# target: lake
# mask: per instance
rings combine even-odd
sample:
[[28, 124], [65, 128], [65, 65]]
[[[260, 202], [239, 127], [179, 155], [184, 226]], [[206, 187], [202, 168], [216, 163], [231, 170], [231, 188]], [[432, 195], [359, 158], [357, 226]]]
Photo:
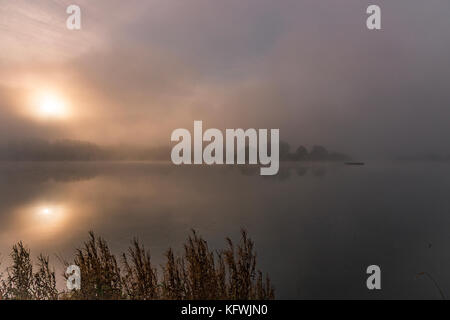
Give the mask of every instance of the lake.
[[[440, 298], [439, 292], [431, 280], [417, 274], [424, 271], [432, 276], [445, 293], [450, 293], [450, 163], [428, 163], [376, 162], [360, 166], [337, 164], [283, 163], [277, 176], [259, 176], [259, 167], [215, 166], [176, 166], [167, 163], [49, 162], [21, 162], [17, 163], [0, 163], [0, 248], [2, 268], [9, 264], [8, 254], [12, 245], [21, 239], [31, 250], [34, 257], [41, 252], [51, 255], [54, 265], [61, 265], [54, 255], [69, 258], [88, 236], [89, 229], [106, 238], [115, 253], [124, 251], [134, 236], [138, 237], [151, 252], [154, 264], [162, 264], [164, 252], [170, 247], [179, 252], [191, 229], [197, 230], [209, 243], [211, 248], [218, 249], [225, 247], [225, 236], [238, 241], [240, 228], [246, 228], [256, 244], [259, 268], [269, 273], [275, 286], [277, 299], [354, 298]], [[382, 290], [370, 292], [366, 286], [366, 267], [373, 264], [381, 266]]]

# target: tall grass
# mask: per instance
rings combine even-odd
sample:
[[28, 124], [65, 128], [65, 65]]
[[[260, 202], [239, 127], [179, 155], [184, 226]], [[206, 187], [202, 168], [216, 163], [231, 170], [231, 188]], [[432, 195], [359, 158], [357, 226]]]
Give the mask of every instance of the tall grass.
[[12, 263], [1, 277], [0, 284], [0, 299], [50, 300], [59, 299], [79, 299], [84, 300], [103, 299], [122, 299], [143, 300], [166, 299], [174, 300], [221, 299], [233, 300], [274, 299], [274, 290], [269, 278], [256, 268], [256, 256], [253, 242], [248, 236], [246, 231], [242, 229], [240, 242], [236, 245], [227, 237], [225, 250], [212, 251], [205, 240], [194, 231], [187, 238], [181, 254], [177, 255], [171, 247], [165, 253], [165, 263], [158, 267], [153, 265], [149, 251], [136, 239], [133, 240], [128, 250], [117, 257], [111, 251], [106, 240], [90, 232], [88, 240], [76, 251], [72, 261], [62, 261], [65, 266], [76, 264], [81, 270], [81, 289], [77, 290], [58, 292], [55, 273], [49, 262], [49, 257], [39, 255], [35, 267], [32, 262], [29, 249], [21, 242], [13, 246], [10, 256]]

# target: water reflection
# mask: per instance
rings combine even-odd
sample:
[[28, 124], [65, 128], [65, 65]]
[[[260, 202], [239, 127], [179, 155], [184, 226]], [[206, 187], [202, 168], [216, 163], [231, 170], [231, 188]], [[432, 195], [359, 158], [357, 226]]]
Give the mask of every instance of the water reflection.
[[29, 220], [32, 225], [37, 229], [36, 232], [47, 232], [53, 230], [62, 229], [64, 226], [64, 222], [67, 222], [69, 212], [68, 208], [62, 205], [44, 204], [46, 205], [40, 205], [31, 208], [30, 212], [32, 215]]
[[36, 211], [40, 219], [44, 220], [49, 220], [51, 221], [55, 219], [55, 217], [57, 217], [61, 215], [61, 210], [62, 209], [53, 207], [46, 206], [44, 207], [39, 207]]
[[18, 204], [18, 207], [13, 211], [11, 215], [6, 217], [2, 215], [3, 222], [1, 229], [3, 246], [7, 241], [10, 246], [12, 241], [25, 241], [31, 244], [39, 245], [49, 241], [57, 241], [57, 238], [65, 235], [72, 219], [72, 208], [68, 205], [59, 203], [37, 202], [23, 205]]
[[[282, 164], [277, 175], [271, 176], [265, 176], [261, 178], [281, 181], [285, 181], [292, 177], [293, 173], [299, 177], [302, 177], [306, 175], [310, 172], [314, 177], [320, 178], [325, 176], [329, 170], [335, 171], [340, 170], [342, 166], [338, 164], [310, 164], [309, 166], [305, 166], [301, 164], [286, 163]], [[246, 176], [260, 176], [260, 171], [259, 167], [255, 166], [243, 166], [239, 167], [236, 167], [240, 173]]]
[[111, 247], [117, 252], [124, 251], [133, 237], [138, 236], [151, 251], [155, 264], [159, 264], [167, 248], [172, 247], [178, 250], [191, 228], [197, 229], [209, 242], [212, 248], [221, 248], [226, 236], [237, 237], [240, 227], [246, 227], [255, 241], [261, 268], [270, 272], [280, 298], [317, 298], [370, 297], [361, 282], [365, 275], [363, 266], [377, 262], [390, 274], [391, 286], [383, 288], [382, 297], [430, 297], [433, 291], [423, 282], [410, 282], [416, 273], [423, 271], [440, 274], [439, 282], [450, 288], [450, 277], [442, 270], [450, 268], [450, 259], [446, 253], [450, 248], [447, 231], [450, 226], [450, 199], [447, 191], [450, 187], [450, 166], [415, 166], [385, 165], [354, 168], [342, 165], [326, 165], [284, 164], [277, 176], [269, 177], [259, 176], [259, 168], [223, 166], [219, 167], [194, 166], [180, 167], [164, 164], [134, 163], [0, 163], [0, 253], [6, 258], [12, 244], [22, 239], [35, 253], [58, 254], [69, 258], [76, 247], [84, 241], [90, 229], [110, 240]]

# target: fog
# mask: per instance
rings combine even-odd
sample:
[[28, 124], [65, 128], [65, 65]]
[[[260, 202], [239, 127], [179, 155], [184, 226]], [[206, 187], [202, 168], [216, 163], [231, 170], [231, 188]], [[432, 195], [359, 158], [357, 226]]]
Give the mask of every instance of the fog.
[[[84, 140], [99, 144], [134, 144], [146, 146], [168, 145], [171, 131], [180, 127], [192, 129], [193, 120], [203, 120], [206, 127], [227, 128], [280, 128], [280, 138], [294, 145], [323, 145], [331, 149], [361, 157], [390, 157], [429, 152], [446, 153], [447, 144], [450, 95], [448, 90], [450, 42], [450, 3], [446, 0], [370, 1], [380, 5], [382, 10], [382, 31], [370, 31], [365, 27], [366, 11], [369, 1], [282, 1], [254, 0], [209, 1], [205, 0], [177, 1], [77, 1], [82, 9], [82, 30], [74, 32], [65, 28], [65, 8], [72, 1], [18, 1], [0, 0], [0, 134], [2, 142], [27, 138]], [[73, 117], [64, 121], [42, 121], [28, 113], [26, 96], [39, 87], [50, 87], [64, 96], [73, 109]]]

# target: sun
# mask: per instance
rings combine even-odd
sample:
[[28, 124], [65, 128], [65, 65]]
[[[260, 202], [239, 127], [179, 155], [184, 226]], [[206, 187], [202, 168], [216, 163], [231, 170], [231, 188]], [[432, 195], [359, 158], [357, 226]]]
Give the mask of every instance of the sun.
[[44, 92], [46, 93], [41, 93], [36, 96], [35, 101], [35, 107], [36, 107], [35, 111], [39, 117], [47, 119], [61, 119], [69, 117], [69, 112], [67, 104], [62, 97], [55, 93], [51, 92]]
[[44, 209], [43, 207], [40, 211], [41, 215], [46, 216], [48, 216], [52, 214], [52, 210], [50, 208], [46, 207]]

